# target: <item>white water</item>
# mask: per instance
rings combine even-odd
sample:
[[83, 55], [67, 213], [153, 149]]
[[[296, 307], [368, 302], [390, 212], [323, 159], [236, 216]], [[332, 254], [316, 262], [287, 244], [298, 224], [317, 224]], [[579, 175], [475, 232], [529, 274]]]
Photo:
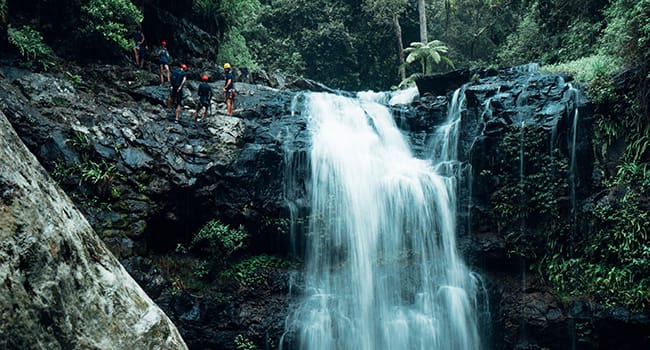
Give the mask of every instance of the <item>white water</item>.
[[576, 178], [577, 174], [577, 166], [576, 151], [578, 128], [579, 113], [578, 104], [578, 90], [569, 83], [567, 92], [569, 100], [568, 99], [567, 108], [573, 103], [573, 111], [567, 110], [567, 114], [569, 116], [573, 114], [571, 133], [570, 152], [569, 177], [570, 199], [571, 223], [571, 243], [569, 246], [570, 255], [573, 256], [573, 241], [576, 234], [577, 226], [576, 190], [577, 182]]
[[[442, 159], [422, 160], [414, 157], [387, 108], [368, 97], [356, 99], [321, 93], [306, 94], [304, 112], [308, 118], [312, 139], [311, 163], [312, 179], [311, 187], [312, 209], [306, 241], [305, 256], [306, 262], [304, 299], [287, 321], [287, 332], [294, 340], [289, 347], [304, 350], [416, 350], [471, 350], [480, 348], [477, 326], [477, 279], [473, 277], [457, 254], [455, 241], [456, 223], [456, 179], [453, 171], [449, 174], [451, 135], [457, 131], [447, 130], [442, 133], [447, 136], [434, 154], [440, 155], [440, 150], [447, 150]], [[460, 123], [446, 123], [443, 128], [451, 129]]]

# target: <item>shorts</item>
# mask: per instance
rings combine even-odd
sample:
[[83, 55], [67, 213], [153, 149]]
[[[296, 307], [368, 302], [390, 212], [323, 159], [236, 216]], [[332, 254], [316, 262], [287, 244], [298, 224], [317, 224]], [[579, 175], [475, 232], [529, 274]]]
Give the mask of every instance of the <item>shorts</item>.
[[172, 88], [171, 93], [172, 106], [181, 106], [182, 102], [183, 95], [183, 91], [181, 88], [181, 91], [177, 91], [177, 89]]
[[210, 101], [207, 99], [200, 98], [199, 102], [199, 106], [209, 108], [210, 106]]
[[234, 100], [236, 94], [234, 89], [230, 89], [232, 90], [229, 90], [224, 93], [225, 95], [225, 99], [228, 100]]

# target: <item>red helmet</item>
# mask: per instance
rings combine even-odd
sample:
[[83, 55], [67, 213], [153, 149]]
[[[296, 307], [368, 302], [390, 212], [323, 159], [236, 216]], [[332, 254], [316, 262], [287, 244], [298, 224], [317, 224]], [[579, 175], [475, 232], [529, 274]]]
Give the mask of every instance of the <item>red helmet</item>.
[[208, 76], [206, 75], [202, 75], [201, 80], [204, 81], [208, 81]]
[[163, 40], [161, 43], [162, 46], [166, 46], [167, 44], [167, 42]]
[[188, 69], [186, 65], [185, 64], [181, 64], [180, 67], [182, 70], [186, 71]]

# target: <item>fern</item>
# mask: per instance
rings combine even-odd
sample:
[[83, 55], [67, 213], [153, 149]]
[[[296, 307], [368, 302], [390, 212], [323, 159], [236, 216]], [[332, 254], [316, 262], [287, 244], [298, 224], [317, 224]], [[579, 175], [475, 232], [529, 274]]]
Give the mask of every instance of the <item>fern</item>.
[[44, 70], [47, 70], [53, 66], [54, 66], [53, 52], [44, 42], [41, 33], [27, 25], [25, 25], [18, 29], [10, 25], [7, 27], [7, 36], [10, 43], [15, 46], [23, 57], [27, 59], [28, 63], [39, 66]]

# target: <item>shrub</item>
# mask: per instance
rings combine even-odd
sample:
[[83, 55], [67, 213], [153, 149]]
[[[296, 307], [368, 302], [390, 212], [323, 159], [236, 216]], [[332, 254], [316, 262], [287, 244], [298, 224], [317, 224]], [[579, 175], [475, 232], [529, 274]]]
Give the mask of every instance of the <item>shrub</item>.
[[598, 78], [607, 76], [613, 73], [622, 67], [622, 62], [615, 57], [605, 54], [595, 54], [590, 56], [581, 58], [568, 62], [542, 66], [542, 70], [550, 72], [562, 72], [572, 75], [576, 81], [586, 83], [590, 82]]
[[242, 225], [235, 229], [230, 228], [229, 226], [216, 219], [210, 221], [206, 224], [195, 234], [188, 247], [181, 245], [177, 246], [177, 252], [184, 253], [191, 251], [195, 252], [200, 258], [195, 264], [193, 271], [194, 276], [199, 279], [205, 279], [223, 269], [226, 263], [233, 253], [245, 247], [245, 242], [247, 235]]
[[17, 48], [22, 56], [27, 59], [27, 62], [31, 65], [46, 70], [54, 66], [54, 56], [52, 51], [44, 42], [41, 33], [27, 25], [25, 25], [20, 28], [14, 28], [13, 26], [9, 25], [7, 29], [7, 35], [9, 42]]
[[290, 266], [288, 262], [280, 258], [267, 255], [259, 255], [250, 257], [236, 263], [224, 272], [224, 277], [233, 279], [243, 286], [248, 287], [264, 283], [266, 277], [262, 274], [258, 273], [260, 269], [264, 269], [285, 267]]
[[127, 51], [131, 49], [130, 31], [133, 26], [143, 20], [143, 16], [136, 6], [132, 4], [129, 0], [90, 0], [82, 8], [82, 19], [85, 24], [85, 30], [89, 33], [97, 33], [110, 42], [114, 42]]
[[235, 252], [245, 247], [245, 241], [247, 234], [241, 225], [235, 229], [230, 228], [229, 226], [216, 219], [214, 219], [205, 224], [193, 238], [190, 245], [189, 249], [194, 249], [201, 253], [219, 260], [227, 259]]

